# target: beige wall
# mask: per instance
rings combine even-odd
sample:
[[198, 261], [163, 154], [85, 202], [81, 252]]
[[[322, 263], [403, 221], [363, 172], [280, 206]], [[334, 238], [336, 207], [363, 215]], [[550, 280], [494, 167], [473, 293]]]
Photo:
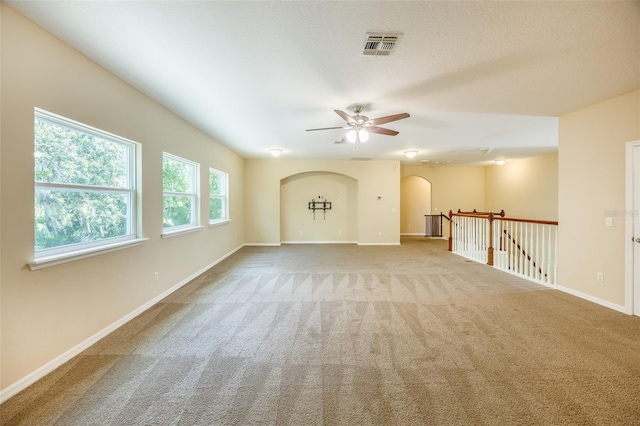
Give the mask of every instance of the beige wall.
[[[4, 389], [55, 359], [237, 248], [244, 242], [243, 205], [243, 159], [220, 145], [162, 107], [4, 5], [0, 5], [2, 13], [1, 124], [1, 260], [1, 385]], [[33, 258], [34, 185], [33, 180], [33, 131], [34, 107], [41, 108], [138, 142], [142, 145], [142, 236], [150, 239], [141, 245], [36, 271], [26, 270], [25, 263]], [[211, 166], [229, 173], [231, 198], [230, 211], [231, 223], [165, 239], [160, 238], [162, 226], [162, 151], [200, 162], [203, 191], [207, 191], [207, 169]], [[201, 208], [201, 217], [209, 217], [205, 198]], [[154, 271], [159, 271], [159, 281], [154, 281]]]
[[[247, 160], [245, 164], [245, 204], [246, 208], [245, 221], [246, 226], [245, 231], [247, 242], [251, 244], [266, 244], [275, 245], [281, 243], [281, 181], [293, 176], [303, 173], [319, 174], [324, 173], [333, 173], [346, 176], [355, 180], [357, 187], [357, 199], [355, 209], [357, 209], [356, 232], [349, 231], [359, 244], [399, 244], [399, 216], [400, 200], [399, 191], [400, 167], [398, 161], [336, 161], [314, 160], [291, 160], [281, 157], [276, 159], [258, 160]], [[311, 226], [318, 225], [310, 223], [304, 229], [293, 230], [303, 232], [303, 236], [313, 233]], [[314, 194], [309, 191], [308, 198]]]
[[[605, 227], [606, 211], [625, 211], [625, 143], [640, 139], [640, 91], [635, 91], [560, 117], [559, 126], [559, 284], [567, 288], [619, 306], [624, 306], [625, 284], [624, 280], [625, 264], [625, 217], [613, 216], [613, 227]], [[604, 274], [604, 283], [596, 282], [596, 275], [599, 271]]]
[[401, 214], [400, 230], [401, 234], [424, 234], [425, 230], [425, 215], [431, 214], [431, 183], [423, 177], [413, 176], [405, 176], [401, 178], [401, 188], [400, 192], [401, 200], [401, 205], [400, 216]]
[[[357, 238], [357, 212], [358, 183], [355, 179], [341, 174], [322, 172], [306, 172], [283, 179], [281, 183], [280, 201], [281, 221], [281, 241], [286, 242], [355, 242]], [[331, 210], [318, 210], [314, 212], [307, 207], [311, 200], [320, 201], [326, 201], [331, 203]]]
[[[451, 209], [454, 213], [459, 209], [466, 211], [476, 209], [480, 211], [485, 210], [485, 167], [437, 167], [415, 166], [403, 166], [401, 170], [401, 176], [418, 176], [427, 179], [431, 184], [431, 214], [437, 214], [441, 212], [447, 215]], [[449, 233], [448, 226], [443, 225], [443, 235], [448, 237]]]
[[[533, 203], [540, 208], [533, 214], [547, 219], [553, 212], [552, 155], [509, 163], [502, 168], [400, 166], [398, 161], [338, 161], [273, 159], [245, 161], [7, 7], [0, 4], [1, 49], [0, 192], [0, 388], [5, 389], [213, 263], [245, 243], [278, 244], [303, 232], [302, 240], [356, 241], [362, 244], [399, 244], [402, 177], [418, 176], [432, 183], [431, 213], [461, 210], [505, 208], [508, 212], [529, 211]], [[149, 238], [143, 245], [32, 272], [23, 267], [33, 256], [33, 107], [39, 107], [142, 143], [142, 236]], [[604, 228], [604, 210], [624, 210], [624, 143], [640, 137], [640, 90], [561, 117], [557, 208], [560, 225], [560, 285], [621, 306], [624, 302], [624, 231], [622, 218], [614, 217], [614, 227]], [[231, 223], [161, 240], [162, 213], [161, 162], [163, 151], [200, 162], [203, 185], [210, 166], [230, 173]], [[335, 203], [318, 233], [319, 220], [308, 222], [307, 198], [320, 194]], [[532, 189], [535, 197], [521, 196], [515, 178], [530, 180], [546, 169], [550, 178]], [[605, 284], [595, 283], [595, 272], [605, 273]], [[200, 215], [207, 217], [207, 207], [203, 203]], [[154, 270], [159, 272], [160, 281], [153, 281]]]
[[485, 206], [488, 211], [498, 212], [504, 208], [507, 217], [543, 220], [557, 221], [558, 215], [558, 153], [553, 153], [534, 157], [509, 161], [502, 166], [496, 165], [485, 167]]

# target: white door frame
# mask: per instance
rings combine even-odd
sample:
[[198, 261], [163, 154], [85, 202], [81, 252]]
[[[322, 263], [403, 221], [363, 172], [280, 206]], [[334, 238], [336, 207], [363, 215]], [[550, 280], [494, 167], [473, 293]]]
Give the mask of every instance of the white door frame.
[[640, 221], [640, 212], [634, 205], [634, 195], [640, 192], [635, 186], [634, 181], [634, 168], [636, 175], [640, 174], [640, 159], [634, 159], [634, 152], [640, 152], [640, 140], [626, 143], [626, 185], [625, 238], [626, 242], [625, 247], [625, 311], [630, 315], [635, 315], [640, 316], [640, 272], [634, 266], [634, 250], [640, 250], [640, 244], [633, 242], [632, 237], [638, 238], [640, 235], [634, 235], [634, 221]]

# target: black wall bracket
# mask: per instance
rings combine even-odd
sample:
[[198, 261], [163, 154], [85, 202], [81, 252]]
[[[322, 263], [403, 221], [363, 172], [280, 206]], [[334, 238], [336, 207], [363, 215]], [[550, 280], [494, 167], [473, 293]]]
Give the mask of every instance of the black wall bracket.
[[322, 199], [318, 201], [314, 199], [308, 203], [308, 209], [313, 211], [313, 217], [315, 221], [315, 214], [316, 210], [322, 210], [323, 212], [323, 219], [327, 220], [326, 219], [326, 211], [332, 209], [332, 203], [321, 198]]

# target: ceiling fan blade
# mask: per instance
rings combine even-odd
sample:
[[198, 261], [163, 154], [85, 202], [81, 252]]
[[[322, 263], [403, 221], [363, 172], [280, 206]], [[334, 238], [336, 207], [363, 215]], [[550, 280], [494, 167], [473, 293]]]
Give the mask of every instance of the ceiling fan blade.
[[374, 126], [381, 124], [389, 123], [390, 122], [399, 120], [410, 117], [411, 116], [407, 113], [402, 113], [398, 114], [376, 118], [369, 120], [369, 122]]
[[400, 133], [399, 132], [392, 130], [384, 128], [373, 126], [369, 126], [371, 127], [366, 127], [366, 131], [368, 132], [386, 135], [393, 136], [394, 136]]
[[338, 110], [334, 110], [334, 112], [335, 112], [349, 124], [356, 124], [355, 120], [350, 116], [346, 113], [342, 111]]
[[306, 129], [306, 131], [314, 131], [323, 130], [340, 129], [344, 129], [344, 126], [339, 126], [341, 127], [332, 127], [322, 128]]

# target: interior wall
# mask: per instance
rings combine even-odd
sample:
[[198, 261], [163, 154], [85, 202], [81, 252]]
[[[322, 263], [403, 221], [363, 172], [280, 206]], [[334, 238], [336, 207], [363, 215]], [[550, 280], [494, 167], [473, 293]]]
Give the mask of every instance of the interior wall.
[[503, 209], [508, 217], [542, 220], [557, 221], [558, 215], [558, 152], [524, 159], [513, 160], [501, 165], [494, 165], [485, 167], [485, 206], [488, 211], [498, 212]]
[[[282, 180], [280, 197], [281, 207], [281, 242], [354, 242], [357, 238], [357, 209], [358, 183], [352, 178], [340, 174], [323, 172], [307, 172], [288, 177]], [[313, 200], [320, 201], [320, 196], [325, 201], [331, 202], [331, 210], [324, 211], [320, 210], [313, 211], [308, 209], [308, 203]]]
[[[559, 284], [566, 288], [621, 308], [625, 305], [625, 205], [625, 147], [627, 142], [640, 139], [640, 89], [630, 93], [591, 106], [561, 117], [559, 121], [559, 206]], [[606, 216], [612, 217], [613, 227], [604, 226]], [[595, 275], [600, 272], [604, 274], [604, 282], [598, 282]]]
[[[1, 164], [0, 221], [2, 230], [0, 263], [1, 324], [0, 386], [4, 390], [13, 385], [177, 285], [240, 247], [244, 241], [243, 179], [244, 160], [82, 55], [1, 3], [1, 106]], [[142, 145], [141, 169], [142, 173], [142, 236], [150, 239], [140, 245], [35, 271], [29, 271], [24, 265], [33, 258], [34, 224], [34, 107], [38, 107], [138, 142]], [[162, 151], [200, 162], [202, 193], [207, 194], [208, 168], [212, 167], [230, 173], [230, 223], [164, 239], [160, 237], [162, 230]], [[202, 198], [200, 214], [203, 219], [208, 217], [207, 195]], [[154, 280], [154, 271], [159, 273], [159, 281]]]
[[425, 215], [431, 214], [431, 183], [427, 180], [421, 177], [415, 176], [405, 176], [401, 178], [401, 191], [400, 189], [401, 199], [400, 222], [401, 234], [411, 234], [424, 235], [425, 231]]
[[[420, 165], [416, 166], [404, 165], [401, 169], [401, 176], [420, 176], [431, 182], [431, 214], [443, 213], [447, 216], [450, 210], [456, 212], [459, 208], [463, 211], [470, 211], [474, 209], [482, 212], [485, 208], [485, 172], [484, 167], [454, 167], [450, 166], [432, 167]], [[444, 220], [443, 225], [443, 236], [449, 237], [448, 221]]]
[[[399, 214], [400, 202], [400, 167], [398, 161], [345, 161], [286, 159], [286, 153], [279, 158], [259, 160], [260, 159], [245, 160], [245, 233], [248, 244], [265, 245], [278, 245], [281, 241], [281, 180], [303, 173], [316, 172], [334, 173], [350, 177], [358, 182], [356, 205], [357, 213], [354, 240], [360, 244], [399, 244], [400, 224]], [[306, 197], [314, 195], [310, 193]]]

